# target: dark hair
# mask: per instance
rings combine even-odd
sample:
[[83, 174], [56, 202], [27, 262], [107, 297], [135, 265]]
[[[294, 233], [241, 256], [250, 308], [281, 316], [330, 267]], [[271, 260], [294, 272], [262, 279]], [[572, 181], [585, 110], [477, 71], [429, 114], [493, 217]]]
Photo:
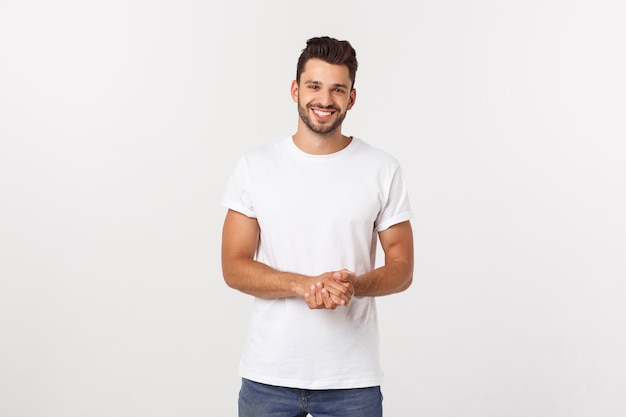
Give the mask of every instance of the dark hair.
[[349, 42], [344, 40], [339, 40], [326, 36], [321, 37], [314, 37], [307, 40], [307, 46], [302, 51], [297, 64], [296, 80], [299, 84], [301, 75], [308, 60], [313, 59], [319, 59], [331, 64], [342, 65], [346, 65], [349, 70], [349, 75], [352, 82], [352, 88], [354, 85], [358, 63], [356, 57], [356, 52]]

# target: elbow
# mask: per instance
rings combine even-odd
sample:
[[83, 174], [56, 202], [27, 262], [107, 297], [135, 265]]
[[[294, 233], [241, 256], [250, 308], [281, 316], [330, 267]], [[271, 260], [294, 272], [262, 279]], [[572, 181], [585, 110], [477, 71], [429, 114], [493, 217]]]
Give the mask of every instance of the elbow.
[[224, 265], [222, 267], [222, 273], [223, 279], [227, 286], [234, 289], [240, 289], [239, 281], [237, 278], [237, 274], [233, 271], [232, 271]]
[[403, 279], [398, 292], [407, 290], [412, 284], [413, 280], [414, 266], [412, 260], [411, 261], [406, 263], [404, 267]]
[[226, 285], [231, 288], [236, 289], [236, 281], [232, 276], [225, 273], [223, 273], [223, 279]]
[[404, 291], [408, 289], [412, 284], [413, 280], [413, 274], [412, 271], [404, 281], [400, 289], [400, 291]]
[[229, 288], [246, 293], [246, 287], [242, 281], [235, 276], [233, 275], [228, 275], [224, 274], [224, 281]]

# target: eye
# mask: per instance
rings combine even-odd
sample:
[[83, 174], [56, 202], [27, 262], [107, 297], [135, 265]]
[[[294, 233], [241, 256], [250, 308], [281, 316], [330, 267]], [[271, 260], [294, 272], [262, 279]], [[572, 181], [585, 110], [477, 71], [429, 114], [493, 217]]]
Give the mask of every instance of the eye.
[[310, 89], [317, 90], [319, 87], [317, 85], [311, 84], [308, 86]]
[[340, 88], [336, 88], [335, 87], [334, 92], [341, 94], [342, 94], [346, 91], [344, 89]]

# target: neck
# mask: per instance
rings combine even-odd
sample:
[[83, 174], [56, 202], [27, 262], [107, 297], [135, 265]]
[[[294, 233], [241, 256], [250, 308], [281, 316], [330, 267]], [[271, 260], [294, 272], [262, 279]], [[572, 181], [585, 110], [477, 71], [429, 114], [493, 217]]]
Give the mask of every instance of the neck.
[[349, 145], [353, 137], [344, 136], [339, 130], [328, 135], [320, 135], [309, 131], [303, 132], [300, 128], [292, 137], [295, 144], [299, 149], [306, 153], [317, 155], [323, 155], [335, 153], [343, 149]]

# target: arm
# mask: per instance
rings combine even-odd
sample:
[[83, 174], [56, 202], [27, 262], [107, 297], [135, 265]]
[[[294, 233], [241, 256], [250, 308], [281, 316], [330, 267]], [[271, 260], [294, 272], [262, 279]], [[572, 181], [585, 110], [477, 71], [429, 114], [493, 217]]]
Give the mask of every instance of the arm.
[[[260, 230], [257, 220], [232, 210], [228, 210], [223, 227], [222, 238], [222, 268], [224, 279], [228, 286], [248, 294], [263, 298], [277, 298], [299, 296], [305, 299], [311, 308], [332, 308], [342, 304], [347, 305], [352, 295], [352, 285], [346, 285], [333, 279], [331, 272], [314, 277], [288, 272], [280, 272], [254, 259], [259, 240]], [[313, 287], [313, 292], [318, 283], [324, 283], [324, 287], [331, 293], [318, 294], [318, 301], [310, 299], [309, 293]], [[332, 294], [334, 301], [329, 300]]]
[[353, 281], [356, 296], [379, 296], [391, 294], [406, 290], [412, 282], [414, 264], [412, 228], [409, 220], [395, 225], [379, 233], [379, 237], [385, 256], [384, 265], [360, 276], [356, 276], [351, 271], [341, 271], [341, 279]]
[[223, 226], [222, 241], [222, 269], [225, 282], [230, 287], [251, 295], [266, 298], [273, 298], [295, 296], [298, 290], [295, 282], [305, 277], [296, 274], [282, 273], [273, 269], [266, 265], [254, 260], [260, 233], [259, 225], [255, 218], [251, 218], [232, 210], [228, 210]]

